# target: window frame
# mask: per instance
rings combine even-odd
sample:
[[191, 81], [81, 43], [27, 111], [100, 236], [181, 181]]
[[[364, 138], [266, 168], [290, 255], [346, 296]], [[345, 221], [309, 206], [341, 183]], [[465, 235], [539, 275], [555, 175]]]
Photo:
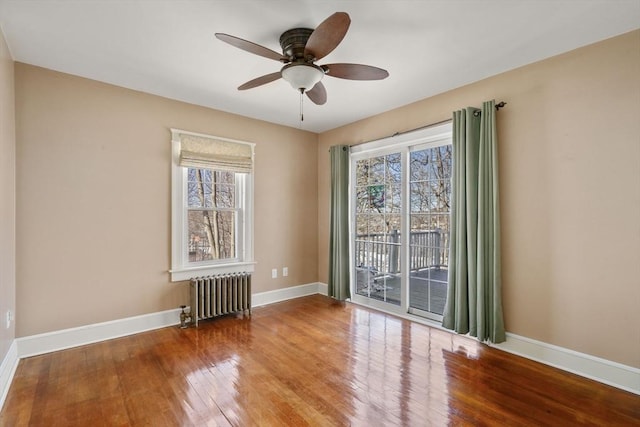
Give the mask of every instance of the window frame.
[[171, 267], [169, 271], [172, 282], [188, 280], [192, 278], [211, 275], [242, 272], [250, 273], [254, 271], [255, 262], [253, 256], [253, 216], [254, 182], [253, 173], [235, 173], [235, 178], [238, 216], [236, 224], [236, 257], [227, 259], [190, 262], [188, 255], [189, 236], [188, 231], [188, 214], [189, 209], [187, 197], [188, 167], [179, 166], [181, 143], [178, 134], [187, 134], [217, 140], [249, 145], [253, 156], [255, 144], [247, 142], [179, 130], [171, 129], [172, 133], [171, 202], [172, 207], [171, 226]]
[[190, 242], [189, 221], [188, 217], [190, 212], [201, 212], [205, 211], [214, 212], [232, 212], [234, 215], [235, 256], [231, 258], [226, 258], [214, 260], [187, 261], [189, 265], [196, 267], [198, 266], [237, 263], [244, 258], [243, 255], [244, 245], [243, 236], [245, 213], [243, 208], [244, 186], [245, 174], [234, 173], [234, 197], [235, 205], [233, 208], [225, 207], [220, 208], [215, 206], [205, 207], [193, 207], [188, 205], [188, 188], [189, 180], [188, 173], [189, 169], [200, 170], [208, 170], [214, 173], [220, 169], [183, 167], [186, 177], [184, 177], [186, 183], [187, 193], [186, 192], [187, 201], [184, 207], [185, 218], [183, 222], [183, 236], [185, 236], [185, 246], [182, 250], [183, 255], [191, 250], [189, 249]]

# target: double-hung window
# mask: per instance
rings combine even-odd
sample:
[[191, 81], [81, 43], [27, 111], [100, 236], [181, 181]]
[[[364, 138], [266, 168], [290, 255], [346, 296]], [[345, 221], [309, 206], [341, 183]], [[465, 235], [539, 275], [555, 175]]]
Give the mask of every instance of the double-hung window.
[[253, 272], [252, 228], [253, 170], [254, 144], [184, 131], [172, 129], [172, 262], [171, 273], [172, 281], [186, 280], [193, 277], [232, 272]]

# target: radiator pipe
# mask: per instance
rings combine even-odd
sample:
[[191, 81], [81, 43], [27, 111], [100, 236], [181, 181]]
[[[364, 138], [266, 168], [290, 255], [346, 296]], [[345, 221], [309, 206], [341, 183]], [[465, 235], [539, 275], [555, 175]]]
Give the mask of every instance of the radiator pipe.
[[182, 310], [180, 314], [180, 328], [184, 329], [189, 327], [192, 322], [192, 316], [190, 310], [189, 312], [185, 312], [186, 305], [181, 305], [180, 307]]

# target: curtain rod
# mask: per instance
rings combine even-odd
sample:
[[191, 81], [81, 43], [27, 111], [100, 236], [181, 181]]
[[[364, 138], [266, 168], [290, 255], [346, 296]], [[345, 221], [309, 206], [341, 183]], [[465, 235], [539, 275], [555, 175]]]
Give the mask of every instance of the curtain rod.
[[[425, 125], [412, 129], [405, 131], [397, 132], [387, 137], [377, 138], [372, 140], [360, 142], [361, 143], [349, 145], [351, 147], [386, 138], [398, 136], [417, 131], [422, 130], [434, 126], [450, 122], [453, 119], [447, 119], [438, 122], [432, 123]], [[505, 107], [507, 103], [502, 101], [495, 105], [496, 111], [499, 111], [500, 109]], [[480, 115], [482, 111], [478, 110], [473, 113], [476, 117]]]
[[[391, 135], [386, 137], [378, 138], [349, 145], [351, 147], [382, 139], [393, 137], [425, 129], [434, 126], [450, 122], [453, 119], [448, 119], [433, 123], [425, 125], [412, 129], [395, 133]], [[507, 103], [503, 101], [495, 104], [496, 111], [499, 111], [500, 109], [505, 107]], [[474, 111], [474, 116], [478, 117], [481, 113], [481, 110]]]
[[[496, 111], [499, 111], [500, 109], [505, 107], [507, 103], [503, 101], [502, 101], [499, 103], [495, 104]], [[480, 112], [482, 111], [478, 110], [474, 112], [474, 116], [478, 116], [482, 113]]]
[[394, 137], [425, 129], [431, 127], [450, 122], [453, 120], [451, 119], [448, 119], [433, 123], [432, 123], [425, 125], [412, 129], [405, 131], [399, 132], [393, 133], [395, 134], [390, 135], [390, 137]]

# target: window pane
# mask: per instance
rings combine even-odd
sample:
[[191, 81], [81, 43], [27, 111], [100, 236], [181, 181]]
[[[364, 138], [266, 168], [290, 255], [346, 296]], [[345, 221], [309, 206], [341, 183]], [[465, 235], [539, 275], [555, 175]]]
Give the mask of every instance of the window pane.
[[188, 168], [187, 191], [188, 208], [233, 208], [237, 207], [235, 194], [236, 190], [235, 185], [235, 173], [226, 171], [217, 171], [206, 169], [202, 169]]
[[235, 173], [230, 171], [214, 171], [215, 175], [214, 178], [216, 183], [220, 183], [233, 184], [235, 183]]
[[356, 214], [356, 238], [359, 239], [363, 237], [368, 235], [369, 221], [369, 215], [365, 214]]
[[204, 186], [205, 178], [206, 171], [198, 169], [189, 168], [188, 171], [187, 190], [188, 192], [188, 207], [205, 207], [205, 193]]
[[386, 156], [386, 184], [401, 184], [401, 157], [400, 153], [395, 153]]
[[369, 234], [362, 239], [367, 241], [366, 250], [367, 250], [366, 257], [362, 265], [377, 274], [386, 270], [386, 234], [383, 232], [375, 231], [375, 228], [378, 228], [377, 224], [382, 223], [382, 216], [373, 216], [369, 219], [375, 221], [376, 225], [374, 225], [370, 222]]
[[[205, 207], [209, 208], [214, 207], [212, 199], [213, 187], [213, 185], [209, 182], [205, 182], [202, 184], [202, 188], [204, 200], [204, 207]], [[212, 176], [209, 174], [205, 174], [205, 180], [208, 175], [209, 179]]]
[[369, 195], [366, 187], [356, 187], [356, 213], [365, 213], [370, 211]]
[[213, 195], [215, 202], [215, 207], [222, 208], [236, 208], [235, 195], [235, 185], [222, 184], [220, 185], [215, 185], [215, 192]]
[[396, 305], [400, 305], [401, 293], [401, 276], [394, 274], [378, 274], [367, 269], [361, 268], [356, 270], [356, 293], [374, 299], [390, 303]]
[[[394, 234], [399, 237], [399, 235], [401, 228], [401, 214], [389, 214], [385, 216], [387, 228], [387, 233], [390, 235]], [[399, 238], [398, 238], [394, 241], [399, 241]]]
[[450, 208], [450, 180], [438, 179], [439, 180], [430, 181], [429, 186], [430, 191], [433, 196], [432, 198], [431, 209], [440, 212], [449, 212]]
[[[399, 273], [401, 270], [400, 247], [399, 242], [395, 244], [384, 244], [380, 251], [382, 259], [379, 265], [379, 271], [386, 274], [395, 273]], [[391, 242], [392, 240], [392, 235], [388, 236], [388, 241]]]
[[369, 158], [364, 160], [360, 160], [356, 162], [356, 185], [360, 187], [368, 185]]
[[427, 270], [420, 272], [412, 272], [410, 279], [410, 307], [441, 315], [443, 314], [446, 300], [447, 288], [447, 277], [448, 271], [444, 269], [438, 270]]
[[369, 254], [370, 250], [370, 242], [361, 236], [356, 239], [354, 243], [355, 249], [355, 266], [358, 268], [363, 268], [369, 264], [368, 259]]
[[386, 187], [385, 208], [385, 212], [390, 213], [401, 213], [401, 185], [389, 185]]
[[203, 198], [198, 190], [198, 184], [195, 182], [188, 182], [187, 186], [188, 207], [193, 208], [203, 207]]
[[382, 236], [387, 230], [386, 222], [385, 222], [383, 214], [373, 214], [369, 216], [368, 234], [371, 236]]
[[356, 268], [356, 293], [365, 296], [369, 296], [373, 288], [375, 281], [376, 273], [369, 268], [364, 265], [357, 265]]
[[192, 208], [203, 207], [211, 207], [211, 203], [208, 199], [211, 193], [211, 183], [212, 171], [204, 169], [200, 169], [188, 168], [187, 193], [188, 207]]
[[384, 184], [385, 178], [385, 157], [375, 157], [370, 159], [369, 168], [369, 184]]
[[378, 280], [378, 285], [376, 289], [376, 293], [371, 295], [374, 298], [379, 299], [395, 305], [400, 305], [401, 301], [401, 275], [395, 274], [388, 274]]
[[385, 202], [385, 187], [382, 183], [378, 185], [371, 185], [367, 187], [367, 191], [369, 198], [369, 208], [372, 212], [376, 212], [380, 213], [384, 212]]
[[195, 262], [213, 260], [227, 259], [236, 257], [236, 245], [235, 241], [236, 217], [237, 213], [234, 211], [197, 210], [199, 211], [188, 211], [188, 225], [189, 241], [188, 254], [190, 262]]
[[450, 179], [452, 171], [452, 145], [446, 145], [439, 147], [436, 151], [436, 161], [437, 167], [436, 169], [438, 172], [437, 178], [444, 179]]
[[430, 158], [429, 154], [429, 150], [422, 150], [418, 151], [410, 152], [410, 181], [418, 181], [427, 180], [429, 177], [429, 162]]
[[431, 215], [427, 214], [412, 214], [410, 218], [410, 228], [411, 232], [417, 231], [428, 230], [431, 228]]
[[411, 212], [429, 212], [430, 204], [430, 198], [431, 194], [429, 182], [416, 182], [410, 184]]
[[433, 227], [434, 229], [438, 229], [448, 233], [449, 232], [449, 228], [450, 218], [448, 214], [442, 214], [440, 215], [434, 215], [433, 222]]

